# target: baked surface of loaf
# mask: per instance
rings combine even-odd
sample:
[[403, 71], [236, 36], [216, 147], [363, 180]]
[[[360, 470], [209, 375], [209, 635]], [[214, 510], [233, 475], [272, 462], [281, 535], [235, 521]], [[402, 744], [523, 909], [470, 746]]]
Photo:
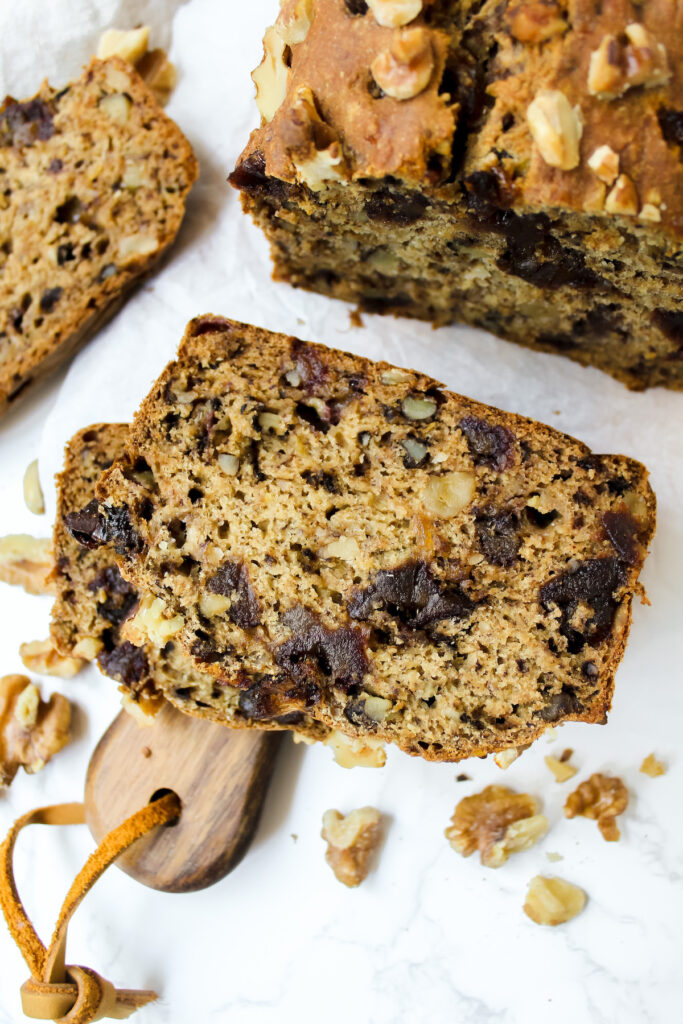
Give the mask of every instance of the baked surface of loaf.
[[657, 385], [683, 389], [683, 2], [668, 0], [637, 4], [619, 0], [484, 0], [425, 0], [407, 4], [386, 0], [285, 0], [275, 26], [266, 33], [264, 62], [254, 74], [263, 124], [254, 132], [230, 179], [242, 192], [243, 205], [270, 237], [276, 278], [360, 304], [361, 309], [419, 317], [440, 324], [460, 319], [519, 343], [599, 367], [636, 389]]
[[38, 374], [52, 370], [114, 312], [129, 287], [154, 265], [175, 238], [185, 211], [186, 197], [197, 175], [197, 164], [190, 146], [178, 127], [162, 111], [144, 82], [127, 62], [115, 56], [106, 61], [93, 60], [80, 79], [58, 92], [45, 83], [33, 99], [20, 103], [8, 97], [0, 110], [0, 177], [2, 181], [0, 209], [0, 414]]
[[[73, 533], [78, 534], [79, 513], [93, 501], [97, 480], [114, 460], [124, 454], [129, 428], [124, 424], [98, 424], [79, 431], [67, 446], [64, 468], [58, 479], [58, 504], [54, 535], [56, 597], [52, 613], [51, 634], [56, 647], [64, 655], [95, 659], [103, 673], [119, 682], [121, 690], [128, 699], [140, 704], [145, 712], [154, 711], [162, 695], [183, 712], [223, 722], [233, 728], [252, 726], [273, 729], [296, 727], [296, 731], [310, 739], [327, 739], [328, 729], [300, 714], [294, 714], [286, 721], [253, 722], [239, 702], [243, 691], [221, 687], [218, 692], [214, 677], [200, 670], [179, 646], [170, 641], [159, 646], [149, 641], [135, 645], [126, 638], [126, 626], [140, 606], [140, 593], [119, 573], [113, 549], [102, 546], [87, 548], [74, 539]], [[213, 707], [220, 697], [219, 712]]]
[[654, 526], [655, 506], [644, 466], [623, 456], [594, 455], [581, 443], [547, 427], [447, 392], [429, 377], [208, 315], [190, 322], [175, 362], [169, 365], [139, 409], [124, 451], [96, 487], [100, 505], [82, 525], [85, 537], [115, 545], [122, 573], [134, 586], [159, 598], [160, 618], [172, 624], [173, 638], [218, 685], [240, 688], [254, 719], [301, 711], [353, 738], [374, 737], [433, 760], [453, 760], [529, 743], [551, 724], [565, 719], [604, 722], [629, 627], [631, 601]]

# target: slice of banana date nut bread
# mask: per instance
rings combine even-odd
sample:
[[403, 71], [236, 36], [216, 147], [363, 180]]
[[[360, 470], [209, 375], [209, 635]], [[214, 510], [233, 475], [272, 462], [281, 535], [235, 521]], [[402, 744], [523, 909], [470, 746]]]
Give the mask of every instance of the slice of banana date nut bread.
[[115, 56], [106, 61], [93, 60], [80, 79], [58, 92], [45, 82], [35, 97], [22, 103], [7, 97], [0, 111], [0, 414], [22, 394], [30, 382], [65, 359], [117, 310], [129, 288], [154, 266], [176, 237], [185, 211], [186, 198], [198, 172], [191, 146], [175, 123], [164, 114], [149, 89], [130, 64]]
[[58, 479], [58, 502], [54, 536], [56, 598], [52, 611], [51, 636], [56, 647], [63, 655], [95, 660], [104, 674], [118, 681], [127, 704], [138, 704], [144, 714], [154, 714], [164, 697], [183, 712], [223, 722], [234, 728], [252, 726], [270, 729], [292, 728], [308, 739], [327, 739], [329, 730], [299, 712], [266, 721], [253, 721], [248, 697], [243, 690], [218, 687], [214, 677], [201, 670], [161, 628], [155, 635], [156, 643], [142, 635], [139, 625], [133, 632], [138, 644], [126, 639], [128, 627], [143, 603], [149, 620], [150, 601], [143, 599], [137, 589], [122, 577], [117, 566], [114, 550], [106, 545], [86, 546], [76, 540], [89, 514], [87, 510], [93, 500], [97, 481], [114, 460], [124, 455], [129, 428], [124, 424], [97, 424], [79, 431], [67, 445], [64, 468]]
[[263, 62], [254, 74], [261, 119], [231, 176], [247, 210], [269, 237], [277, 279], [357, 303], [365, 310], [418, 317], [441, 324], [457, 320], [480, 326], [508, 340], [599, 367], [636, 389], [657, 385], [683, 390], [683, 314], [681, 301], [683, 254], [683, 5], [666, 0], [632, 3], [627, 0], [409, 0], [284, 0], [276, 24], [265, 33]]
[[[568, 720], [604, 722], [629, 627], [631, 600], [654, 527], [655, 503], [643, 465], [622, 456], [594, 455], [580, 442], [540, 424], [452, 394], [428, 377], [210, 315], [190, 322], [175, 361], [162, 374], [135, 418], [125, 452], [103, 476], [81, 540], [114, 544], [123, 576], [158, 600], [173, 638], [218, 685], [244, 690], [264, 718], [300, 711], [352, 737], [374, 737], [433, 760], [453, 760], [527, 744], [552, 723]], [[231, 689], [222, 702], [229, 715]]]

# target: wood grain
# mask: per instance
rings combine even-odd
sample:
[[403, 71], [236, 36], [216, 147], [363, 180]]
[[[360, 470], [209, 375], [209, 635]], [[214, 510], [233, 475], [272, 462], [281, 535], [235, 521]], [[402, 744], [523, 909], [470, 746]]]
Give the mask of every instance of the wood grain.
[[90, 761], [86, 781], [85, 802], [87, 823], [96, 841], [150, 800], [159, 789], [173, 789], [183, 802], [180, 819], [139, 841], [115, 863], [125, 872], [147, 886], [167, 892], [189, 892], [209, 887], [230, 872], [244, 856], [256, 829], [273, 767], [281, 734], [246, 730], [231, 730], [218, 724], [183, 714], [166, 704], [149, 728], [141, 728], [126, 711], [119, 714], [100, 741]]

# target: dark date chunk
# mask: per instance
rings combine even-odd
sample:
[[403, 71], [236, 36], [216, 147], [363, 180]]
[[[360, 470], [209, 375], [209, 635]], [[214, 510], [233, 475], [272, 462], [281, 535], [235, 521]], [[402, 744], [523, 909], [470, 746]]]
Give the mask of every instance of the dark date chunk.
[[514, 459], [514, 448], [515, 436], [509, 429], [501, 425], [492, 425], [477, 417], [469, 416], [462, 419], [458, 425], [462, 431], [467, 441], [469, 451], [476, 465], [487, 465], [496, 470], [501, 471], [509, 467]]
[[516, 560], [521, 543], [519, 515], [513, 512], [494, 512], [482, 515], [476, 517], [476, 529], [479, 549], [489, 563], [497, 566], [510, 567]]
[[45, 141], [51, 138], [55, 132], [52, 111], [49, 105], [42, 100], [36, 99], [21, 103], [9, 99], [0, 114], [0, 146], [18, 145], [31, 146], [37, 141]]
[[267, 175], [265, 157], [263, 153], [257, 150], [238, 164], [228, 178], [229, 183], [234, 187], [252, 196], [269, 197], [279, 200], [286, 198], [293, 189], [288, 183]]
[[260, 604], [251, 584], [247, 569], [240, 560], [230, 560], [223, 565], [214, 576], [207, 580], [206, 589], [213, 593], [233, 598], [232, 603], [227, 612], [228, 616], [234, 624], [243, 629], [253, 628], [260, 624], [261, 609]]
[[339, 487], [336, 474], [321, 470], [316, 472], [310, 470], [303, 471], [302, 477], [308, 485], [316, 489], [323, 489], [331, 494], [337, 494], [341, 493]]
[[320, 690], [309, 682], [302, 686], [290, 679], [283, 673], [276, 676], [245, 677], [240, 680], [242, 685], [251, 684], [239, 694], [239, 709], [242, 715], [254, 721], [276, 719], [284, 725], [289, 719], [290, 725], [302, 721], [301, 707], [311, 707], [320, 701]]
[[413, 561], [392, 570], [382, 570], [377, 573], [372, 584], [354, 595], [349, 605], [349, 613], [353, 619], [368, 620], [376, 611], [381, 610], [400, 621], [410, 629], [423, 629], [433, 623], [449, 619], [461, 619], [469, 617], [476, 606], [457, 584], [449, 584], [436, 579], [425, 561]]
[[144, 543], [132, 525], [128, 509], [124, 507], [119, 508], [112, 506], [100, 505], [97, 499], [93, 499], [85, 508], [78, 512], [68, 514], [64, 520], [67, 530], [76, 541], [87, 548], [93, 549], [105, 544], [113, 544], [118, 554], [138, 554], [144, 549]]
[[365, 203], [365, 212], [370, 220], [385, 224], [397, 224], [401, 226], [406, 226], [414, 223], [422, 217], [429, 203], [427, 199], [418, 192], [399, 193], [385, 188], [374, 193]]
[[139, 682], [148, 675], [149, 669], [148, 662], [144, 648], [136, 647], [127, 641], [116, 646], [111, 650], [102, 651], [98, 656], [98, 663], [105, 674], [128, 686]]
[[364, 631], [355, 627], [327, 628], [307, 609], [297, 606], [286, 613], [282, 620], [292, 631], [292, 637], [279, 646], [275, 656], [276, 663], [300, 685], [325, 683], [347, 692], [360, 685], [370, 668], [366, 652], [366, 637]]
[[683, 159], [683, 111], [663, 107], [658, 110], [657, 116], [662, 135], [668, 145], [676, 145], [680, 147], [679, 158]]
[[683, 345], [683, 311], [677, 310], [669, 310], [661, 308], [654, 311], [653, 318], [655, 325], [671, 340], [680, 345]]
[[[539, 593], [540, 604], [547, 610], [554, 604], [561, 609], [560, 631], [567, 639], [567, 647], [570, 653], [579, 653], [586, 644], [596, 647], [605, 640], [611, 631], [614, 617], [618, 604], [613, 594], [627, 581], [627, 570], [622, 560], [608, 557], [588, 560], [581, 563], [572, 571], [566, 572], [552, 579], [541, 587]], [[571, 621], [580, 603], [585, 604], [593, 610], [593, 616], [585, 625], [583, 633], [573, 627]]]
[[41, 311], [45, 313], [49, 313], [53, 311], [58, 302], [64, 290], [60, 287], [55, 287], [53, 288], [45, 289], [41, 295], [40, 304]]
[[368, 5], [366, 0], [344, 0], [345, 5], [350, 14], [356, 16], [362, 16], [366, 14], [368, 10]]
[[618, 555], [628, 564], [632, 566], [638, 565], [642, 558], [642, 551], [639, 541], [641, 530], [640, 524], [626, 508], [615, 512], [605, 512], [602, 517], [603, 525], [607, 536]]
[[536, 713], [536, 716], [549, 723], [556, 722], [571, 715], [580, 714], [583, 710], [583, 706], [572, 689], [564, 687], [560, 693], [554, 695], [550, 700], [546, 706]]
[[201, 336], [210, 333], [221, 332], [230, 329], [231, 325], [227, 319], [222, 317], [210, 316], [212, 317], [202, 317], [195, 321], [191, 330], [191, 335], [194, 337]]
[[104, 589], [106, 598], [97, 605], [98, 614], [105, 619], [112, 625], [118, 626], [129, 617], [138, 604], [139, 599], [137, 592], [133, 586], [121, 576], [116, 565], [106, 567], [99, 572], [88, 585], [88, 589], [92, 594]]

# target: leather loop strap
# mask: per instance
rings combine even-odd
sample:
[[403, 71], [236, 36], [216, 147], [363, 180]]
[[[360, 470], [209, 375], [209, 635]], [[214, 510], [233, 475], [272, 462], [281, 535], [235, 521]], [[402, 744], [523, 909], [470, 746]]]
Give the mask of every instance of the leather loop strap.
[[108, 834], [89, 858], [72, 885], [63, 904], [50, 946], [46, 949], [34, 929], [17, 892], [13, 871], [13, 852], [19, 832], [29, 824], [65, 825], [85, 823], [84, 808], [80, 803], [64, 804], [39, 809], [18, 818], [0, 848], [0, 904], [10, 931], [31, 972], [31, 978], [21, 988], [22, 1007], [26, 1015], [35, 1019], [52, 1020], [62, 1024], [87, 1024], [105, 1018], [124, 1019], [140, 1007], [157, 998], [154, 992], [147, 990], [118, 990], [90, 968], [64, 964], [68, 923], [87, 892], [104, 872], [135, 840], [178, 817], [181, 803], [175, 794], [169, 793], [157, 801], [145, 806]]

